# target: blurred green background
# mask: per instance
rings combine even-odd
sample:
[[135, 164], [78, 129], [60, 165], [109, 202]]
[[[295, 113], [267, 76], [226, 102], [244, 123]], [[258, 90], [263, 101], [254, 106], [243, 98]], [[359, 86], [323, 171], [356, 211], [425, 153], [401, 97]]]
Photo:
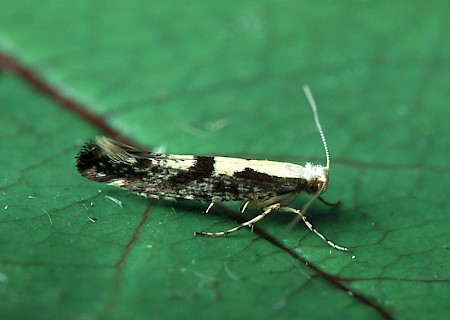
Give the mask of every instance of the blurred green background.
[[[448, 185], [450, 170], [448, 165], [450, 101], [450, 43], [448, 39], [449, 1], [241, 1], [152, 2], [144, 1], [0, 1], [0, 160], [2, 171], [0, 182], [0, 316], [5, 319], [149, 319], [212, 319], [309, 319], [352, 318], [445, 319], [450, 309], [448, 238], [450, 234]], [[107, 127], [137, 144], [181, 154], [221, 155], [295, 162], [325, 163], [322, 146], [301, 86], [307, 82], [315, 95], [331, 154], [331, 175], [326, 200], [343, 202], [339, 208], [328, 208], [317, 202], [307, 214], [316, 227], [336, 243], [350, 247], [357, 258], [331, 249], [299, 223], [292, 231], [285, 230], [292, 216], [273, 214], [258, 225], [266, 236], [244, 230], [225, 238], [195, 238], [194, 230], [222, 231], [238, 223], [221, 207], [204, 216], [205, 205], [187, 202], [151, 202], [130, 193], [83, 179], [76, 171], [74, 157], [85, 140], [106, 133], [100, 122], [80, 117], [81, 110], [99, 116]], [[307, 198], [300, 196], [292, 205], [300, 208]], [[123, 209], [105, 197], [114, 197], [123, 202]], [[272, 236], [285, 247], [277, 247], [267, 237]]]

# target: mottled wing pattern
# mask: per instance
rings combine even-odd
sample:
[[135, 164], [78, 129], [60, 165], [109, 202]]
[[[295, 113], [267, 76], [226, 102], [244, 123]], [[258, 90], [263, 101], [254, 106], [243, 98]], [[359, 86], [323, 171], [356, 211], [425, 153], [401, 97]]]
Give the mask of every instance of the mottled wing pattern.
[[299, 179], [297, 169], [303, 167], [281, 162], [258, 160], [247, 160], [235, 158], [182, 155], [169, 155], [152, 153], [136, 149], [106, 138], [97, 138], [97, 141], [91, 141], [84, 146], [77, 157], [77, 167], [79, 172], [88, 179], [109, 184], [126, 189], [143, 196], [150, 197], [161, 197], [216, 202], [239, 200], [244, 201], [248, 200], [259, 201], [295, 191], [301, 191], [306, 183], [304, 179]]

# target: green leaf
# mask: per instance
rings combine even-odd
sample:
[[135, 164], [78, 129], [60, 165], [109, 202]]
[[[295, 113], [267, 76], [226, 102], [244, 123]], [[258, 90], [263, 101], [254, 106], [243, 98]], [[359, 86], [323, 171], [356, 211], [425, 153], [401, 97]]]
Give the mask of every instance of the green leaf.
[[[449, 278], [448, 152], [450, 45], [447, 39], [448, 2], [444, 1], [386, 3], [339, 1], [229, 1], [225, 3], [200, 1], [187, 5], [183, 2], [43, 1], [3, 3], [0, 13], [0, 132], [2, 175], [0, 182], [0, 312], [1, 318], [146, 319], [152, 316], [166, 319], [257, 318], [262, 319], [363, 318], [444, 319], [448, 312]], [[258, 212], [236, 215], [237, 204], [215, 207], [208, 216], [203, 213], [207, 205], [188, 202], [153, 202], [121, 190], [85, 180], [76, 171], [74, 158], [82, 144], [92, 136], [104, 134], [126, 137], [134, 143], [181, 154], [222, 155], [305, 163], [324, 163], [324, 155], [310, 110], [300, 87], [308, 82], [316, 98], [331, 154], [331, 178], [326, 200], [343, 202], [333, 209], [316, 202], [308, 212], [308, 218], [330, 239], [353, 250], [350, 255], [333, 250], [300, 224], [286, 231], [291, 215], [273, 214], [257, 225], [254, 233], [244, 230], [224, 238], [194, 237], [193, 231], [224, 231]], [[309, 199], [301, 195], [292, 205], [299, 208]], [[121, 200], [123, 208], [108, 198]]]

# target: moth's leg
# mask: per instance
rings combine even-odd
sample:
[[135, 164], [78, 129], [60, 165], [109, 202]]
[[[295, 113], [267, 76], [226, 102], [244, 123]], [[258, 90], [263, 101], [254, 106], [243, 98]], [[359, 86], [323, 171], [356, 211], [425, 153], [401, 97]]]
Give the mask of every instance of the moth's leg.
[[254, 224], [263, 219], [263, 218], [274, 210], [276, 210], [280, 208], [280, 204], [277, 203], [264, 208], [264, 211], [260, 214], [252, 219], [235, 227], [225, 231], [219, 232], [196, 232], [193, 234], [197, 235], [215, 237], [220, 236], [224, 236], [245, 227], [250, 227]]
[[212, 208], [215, 203], [213, 202], [211, 202], [205, 211], [206, 214], [209, 213], [210, 209]]
[[281, 207], [277, 210], [287, 212], [291, 212], [297, 214], [303, 221], [310, 231], [314, 233], [325, 242], [330, 246], [334, 248], [335, 249], [342, 251], [348, 251], [348, 248], [335, 244], [335, 243], [328, 239], [317, 230], [309, 221], [304, 215], [301, 211], [301, 210], [289, 207]]
[[333, 202], [331, 202], [327, 201], [320, 196], [318, 198], [319, 202], [320, 201], [324, 204], [330, 206], [334, 206], [332, 207], [340, 205], [341, 201]]
[[278, 205], [283, 206], [284, 206], [291, 202], [298, 194], [297, 190], [296, 192], [289, 192], [284, 194], [278, 195], [272, 197], [255, 200], [245, 200], [241, 205], [240, 209], [241, 213], [249, 209], [253, 209], [256, 208], [264, 210], [272, 205], [280, 204]]
[[245, 213], [244, 212], [247, 208], [250, 203], [249, 199], [248, 201], [245, 201], [242, 205], [240, 209], [241, 213]]

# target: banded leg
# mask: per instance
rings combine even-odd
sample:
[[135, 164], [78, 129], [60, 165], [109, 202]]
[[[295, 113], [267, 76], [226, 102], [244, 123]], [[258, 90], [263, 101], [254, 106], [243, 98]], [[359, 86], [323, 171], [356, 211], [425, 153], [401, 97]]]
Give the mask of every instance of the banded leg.
[[310, 231], [314, 233], [325, 242], [330, 246], [334, 248], [335, 249], [346, 252], [348, 251], [348, 248], [335, 244], [335, 243], [328, 239], [319, 232], [307, 219], [301, 211], [301, 210], [293, 208], [287, 207], [282, 207], [277, 210], [288, 212], [291, 212], [297, 214], [303, 221]]
[[277, 203], [269, 206], [265, 208], [265, 209], [262, 213], [250, 220], [235, 227], [225, 231], [219, 232], [196, 232], [193, 234], [197, 235], [215, 237], [220, 236], [224, 236], [245, 227], [249, 227], [263, 219], [266, 215], [270, 214], [273, 210], [276, 210], [280, 208], [280, 204]]

